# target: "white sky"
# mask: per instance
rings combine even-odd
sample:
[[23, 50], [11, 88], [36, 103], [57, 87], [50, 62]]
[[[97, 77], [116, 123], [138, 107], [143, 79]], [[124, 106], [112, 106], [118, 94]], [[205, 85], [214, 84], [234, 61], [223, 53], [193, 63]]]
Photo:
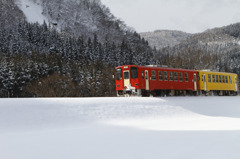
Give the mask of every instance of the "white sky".
[[134, 28], [138, 32], [143, 32], [152, 31], [160, 29], [177, 30], [193, 33], [201, 32], [205, 30], [210, 28], [219, 27], [235, 23], [240, 21], [240, 0], [101, 0], [106, 6], [110, 8], [111, 12], [117, 17], [124, 21], [129, 26]]

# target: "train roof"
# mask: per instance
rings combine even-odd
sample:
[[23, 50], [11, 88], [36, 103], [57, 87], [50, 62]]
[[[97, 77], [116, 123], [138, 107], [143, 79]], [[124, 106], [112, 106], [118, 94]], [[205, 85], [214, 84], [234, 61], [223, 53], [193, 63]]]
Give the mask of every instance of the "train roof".
[[136, 65], [124, 65], [122, 66], [115, 67], [117, 68], [115, 69], [120, 68], [126, 66], [131, 67], [146, 68], [150, 69], [148, 68], [155, 69], [162, 69], [172, 71], [176, 70], [175, 71], [177, 70], [180, 71], [193, 72], [197, 72], [197, 70], [186, 69], [176, 68], [170, 68], [165, 66], [151, 65], [140, 66]]
[[235, 73], [221, 72], [206, 70], [194, 70], [190, 69], [174, 68], [170, 68], [165, 66], [155, 65], [146, 65], [142, 66], [136, 65], [124, 65], [116, 67], [116, 69], [119, 68], [121, 68], [125, 66], [126, 68], [126, 66], [131, 67], [146, 68], [158, 69], [162, 69], [170, 71], [175, 71], [173, 70], [177, 71], [176, 70], [180, 71], [191, 72], [199, 72], [214, 73], [218, 74], [220, 73], [225, 74], [238, 75]]
[[225, 74], [238, 75], [236, 73], [222, 72], [213, 71], [207, 70], [197, 70], [200, 72], [210, 73], [219, 74]]

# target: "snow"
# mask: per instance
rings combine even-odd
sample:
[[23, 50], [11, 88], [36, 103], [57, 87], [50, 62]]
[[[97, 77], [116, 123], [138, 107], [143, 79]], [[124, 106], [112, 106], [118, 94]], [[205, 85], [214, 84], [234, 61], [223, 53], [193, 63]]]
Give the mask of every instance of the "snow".
[[33, 23], [39, 22], [37, 23], [42, 24], [43, 24], [44, 20], [46, 22], [48, 22], [47, 16], [46, 18], [42, 13], [43, 12], [43, 8], [41, 7], [40, 3], [35, 3], [31, 0], [18, 0], [15, 2], [19, 8], [20, 9], [21, 9], [26, 17], [28, 22]]
[[240, 154], [239, 150], [240, 144], [240, 99], [237, 95], [236, 97], [177, 97], [155, 98], [61, 98], [13, 99], [0, 99], [0, 158], [9, 159], [77, 159], [81, 158], [88, 159], [93, 159], [97, 158], [102, 159], [157, 159], [161, 158], [168, 159], [227, 159], [240, 159]]

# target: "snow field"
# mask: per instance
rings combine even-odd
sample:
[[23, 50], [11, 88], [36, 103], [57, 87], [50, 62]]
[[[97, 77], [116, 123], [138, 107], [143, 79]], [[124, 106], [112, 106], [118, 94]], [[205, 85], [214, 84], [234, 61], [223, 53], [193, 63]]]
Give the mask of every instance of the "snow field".
[[239, 150], [240, 144], [240, 97], [170, 97], [168, 98], [59, 98], [15, 99], [0, 99], [0, 158], [9, 159], [77, 159], [81, 158], [88, 159], [93, 159], [97, 158], [104, 159], [157, 159], [161, 158], [168, 159], [211, 159], [215, 158], [222, 159], [240, 159], [240, 154]]

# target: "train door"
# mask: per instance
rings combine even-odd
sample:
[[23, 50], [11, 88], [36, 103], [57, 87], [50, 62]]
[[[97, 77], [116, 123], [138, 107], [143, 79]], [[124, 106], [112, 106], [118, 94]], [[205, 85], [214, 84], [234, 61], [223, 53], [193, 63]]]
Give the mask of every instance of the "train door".
[[207, 86], [206, 75], [204, 73], [204, 90], [207, 91]]
[[130, 85], [129, 71], [128, 69], [127, 71], [123, 71], [124, 81], [124, 87]]
[[148, 70], [145, 70], [145, 78], [146, 86], [146, 90], [149, 90], [149, 77]]
[[235, 77], [235, 88], [237, 92], [238, 90], [238, 86], [237, 81], [237, 77]]
[[195, 72], [194, 75], [194, 91], [197, 91], [197, 76]]

